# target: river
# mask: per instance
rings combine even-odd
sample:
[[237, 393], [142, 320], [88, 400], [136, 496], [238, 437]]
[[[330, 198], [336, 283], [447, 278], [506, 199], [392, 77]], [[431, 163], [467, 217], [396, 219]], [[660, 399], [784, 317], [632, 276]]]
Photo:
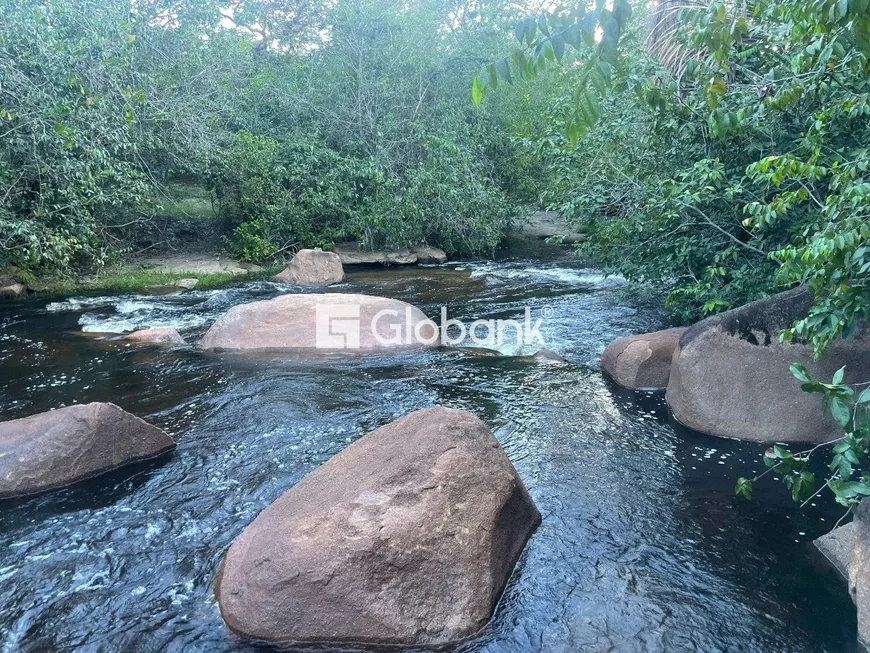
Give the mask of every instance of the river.
[[761, 485], [751, 503], [732, 495], [735, 479], [760, 471], [763, 446], [708, 437], [673, 426], [661, 395], [616, 390], [599, 372], [596, 361], [605, 345], [618, 336], [661, 328], [665, 317], [620, 279], [606, 278], [563, 253], [508, 255], [495, 262], [355, 271], [331, 291], [377, 294], [412, 302], [434, 318], [444, 304], [457, 319], [520, 318], [530, 306], [549, 348], [567, 357], [569, 366], [537, 364], [521, 356], [537, 349], [501, 344], [502, 356], [472, 356], [456, 350], [298, 361], [205, 355], [193, 349], [136, 348], [92, 335], [149, 326], [176, 326], [191, 343], [229, 306], [282, 294], [287, 289], [266, 281], [242, 282], [223, 289], [158, 295], [88, 296], [0, 304], [0, 420], [76, 403], [107, 400], [167, 430], [179, 444], [170, 458], [130, 467], [61, 491], [0, 505], [0, 651], [256, 651], [230, 633], [221, 621], [210, 583], [225, 549], [261, 510], [311, 470], [368, 431], [413, 410], [437, 404], [471, 411], [488, 423], [526, 483], [543, 516], [487, 629], [457, 650], [494, 653], [604, 651], [842, 652], [855, 650], [856, 617], [844, 583], [815, 554], [810, 541], [830, 529], [843, 512], [826, 499], [798, 511], [779, 484]]

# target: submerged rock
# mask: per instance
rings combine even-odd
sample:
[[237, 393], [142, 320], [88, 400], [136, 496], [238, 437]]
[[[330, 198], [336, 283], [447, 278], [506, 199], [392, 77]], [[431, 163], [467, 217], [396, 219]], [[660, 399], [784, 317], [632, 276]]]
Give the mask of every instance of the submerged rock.
[[342, 282], [344, 278], [344, 272], [341, 260], [337, 254], [320, 250], [304, 249], [296, 253], [290, 264], [273, 278], [275, 281], [292, 284], [316, 287], [326, 286]]
[[673, 355], [685, 328], [673, 328], [645, 334], [630, 336], [618, 339], [608, 345], [602, 355], [600, 365], [603, 371], [619, 385], [628, 389], [657, 388], [665, 388], [668, 383]]
[[25, 496], [65, 486], [103, 473], [127, 464], [155, 457], [174, 448], [174, 442], [165, 432], [110, 403], [91, 403], [62, 408], [23, 418], [0, 423], [0, 499]]
[[201, 349], [223, 351], [275, 351], [314, 350], [375, 351], [438, 346], [439, 342], [437, 325], [429, 320], [418, 308], [398, 300], [366, 295], [331, 293], [327, 294], [288, 294], [269, 300], [235, 306], [217, 320], [206, 333], [201, 344]]
[[263, 511], [229, 548], [215, 583], [222, 616], [231, 629], [244, 636], [287, 646], [313, 644], [340, 646], [347, 643], [431, 647], [458, 641], [475, 634], [486, 624], [524, 546], [541, 517], [516, 471], [486, 425], [470, 413], [439, 407], [417, 411], [367, 434], [322, 465]]
[[184, 339], [175, 328], [153, 328], [147, 329], [139, 330], [124, 336], [123, 340], [136, 343], [149, 344], [175, 344], [182, 345], [186, 344]]
[[829, 381], [837, 369], [846, 365], [845, 382], [852, 383], [866, 381], [870, 376], [870, 331], [864, 325], [849, 339], [836, 341], [825, 356], [816, 362], [811, 346], [779, 341], [780, 331], [807, 314], [814, 301], [809, 293], [798, 289], [776, 295], [706, 319], [688, 328], [681, 338], [674, 356], [666, 397], [676, 419], [689, 428], [713, 435], [768, 442], [825, 442], [843, 433], [828, 412], [820, 411], [820, 396], [802, 391], [800, 382], [790, 374], [790, 363], [802, 363], [820, 380]]
[[532, 359], [540, 363], [551, 364], [564, 364], [568, 363], [567, 359], [563, 356], [557, 353], [547, 349], [541, 349], [532, 356]]

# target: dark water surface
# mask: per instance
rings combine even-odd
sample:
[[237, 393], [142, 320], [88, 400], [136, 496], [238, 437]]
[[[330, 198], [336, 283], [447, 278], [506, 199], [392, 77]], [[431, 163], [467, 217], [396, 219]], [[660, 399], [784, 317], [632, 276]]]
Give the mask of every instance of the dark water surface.
[[671, 426], [661, 396], [614, 390], [596, 368], [601, 349], [614, 337], [661, 327], [661, 314], [634, 307], [624, 283], [581, 268], [572, 259], [517, 260], [485, 264], [354, 272], [335, 291], [386, 295], [415, 303], [434, 318], [443, 304], [457, 318], [517, 318], [527, 305], [540, 317], [548, 347], [568, 357], [569, 367], [542, 366], [515, 356], [536, 350], [502, 345], [503, 357], [475, 357], [452, 351], [293, 362], [207, 356], [190, 349], [137, 349], [80, 333], [175, 325], [192, 343], [229, 306], [287, 292], [268, 282], [242, 283], [226, 289], [151, 296], [82, 297], [0, 305], [0, 420], [76, 403], [109, 400], [167, 430], [179, 443], [173, 456], [33, 499], [0, 505], [0, 649], [4, 651], [253, 651], [223, 627], [210, 584], [223, 552], [257, 513], [308, 472], [366, 432], [411, 411], [436, 404], [473, 411], [492, 427], [544, 515], [489, 627], [461, 652], [687, 651], [838, 652], [855, 650], [855, 611], [843, 583], [814, 554], [810, 540], [829, 530], [841, 512], [825, 501], [799, 512], [778, 486], [759, 491], [752, 504], [732, 496], [735, 478], [759, 470], [761, 446], [707, 437]]

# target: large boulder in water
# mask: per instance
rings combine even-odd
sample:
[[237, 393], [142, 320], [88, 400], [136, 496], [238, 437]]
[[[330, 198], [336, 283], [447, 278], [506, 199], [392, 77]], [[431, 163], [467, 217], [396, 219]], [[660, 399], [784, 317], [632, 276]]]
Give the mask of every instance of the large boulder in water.
[[779, 334], [796, 320], [805, 317], [813, 303], [812, 295], [797, 288], [712, 317], [691, 326], [681, 337], [673, 359], [666, 397], [676, 419], [689, 428], [713, 435], [760, 441], [809, 442], [821, 443], [842, 435], [842, 430], [828, 413], [820, 411], [820, 396], [801, 391], [801, 383], [792, 376], [789, 370], [790, 363], [802, 363], [819, 380], [829, 381], [837, 369], [846, 365], [846, 382], [855, 383], [870, 379], [870, 333], [865, 326], [847, 340], [839, 339], [819, 361], [814, 360], [812, 348], [801, 343], [780, 342]]
[[345, 276], [341, 260], [337, 254], [320, 250], [304, 249], [298, 251], [288, 266], [274, 277], [274, 281], [298, 285], [317, 287], [327, 286], [342, 282]]
[[486, 624], [528, 538], [540, 522], [540, 516], [523, 483], [494, 436], [479, 418], [462, 411], [438, 407], [417, 411], [365, 435], [315, 470], [263, 511], [229, 548], [215, 583], [222, 616], [231, 629], [244, 636], [288, 646], [358, 644], [431, 647], [471, 637]]
[[600, 362], [601, 369], [620, 386], [631, 389], [654, 388], [663, 388], [667, 386], [670, 374], [672, 357], [685, 328], [673, 328], [645, 334], [630, 336], [618, 339], [608, 345], [602, 355]]
[[327, 294], [288, 294], [273, 299], [235, 306], [217, 320], [203, 337], [201, 348], [206, 350], [227, 351], [258, 351], [341, 350], [372, 351], [434, 346], [439, 344], [437, 324], [428, 320], [418, 308], [401, 301], [367, 295], [331, 293]]
[[171, 450], [175, 446], [172, 439], [163, 431], [110, 403], [91, 403], [86, 405], [76, 405], [0, 423], [0, 499], [29, 495], [68, 485], [127, 464], [152, 458]]

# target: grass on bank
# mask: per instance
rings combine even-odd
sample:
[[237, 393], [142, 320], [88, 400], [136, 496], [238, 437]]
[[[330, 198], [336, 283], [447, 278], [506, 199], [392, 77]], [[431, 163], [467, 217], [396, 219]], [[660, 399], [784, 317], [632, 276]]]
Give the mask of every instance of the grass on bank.
[[74, 294], [86, 292], [102, 292], [111, 293], [134, 292], [152, 289], [172, 287], [178, 280], [194, 278], [198, 280], [196, 290], [217, 288], [236, 282], [256, 280], [271, 277], [283, 268], [279, 265], [243, 275], [234, 274], [230, 272], [211, 272], [207, 273], [192, 271], [163, 272], [125, 267], [106, 269], [96, 276], [80, 279], [65, 277], [46, 277], [34, 279], [27, 284], [38, 296], [62, 294]]

